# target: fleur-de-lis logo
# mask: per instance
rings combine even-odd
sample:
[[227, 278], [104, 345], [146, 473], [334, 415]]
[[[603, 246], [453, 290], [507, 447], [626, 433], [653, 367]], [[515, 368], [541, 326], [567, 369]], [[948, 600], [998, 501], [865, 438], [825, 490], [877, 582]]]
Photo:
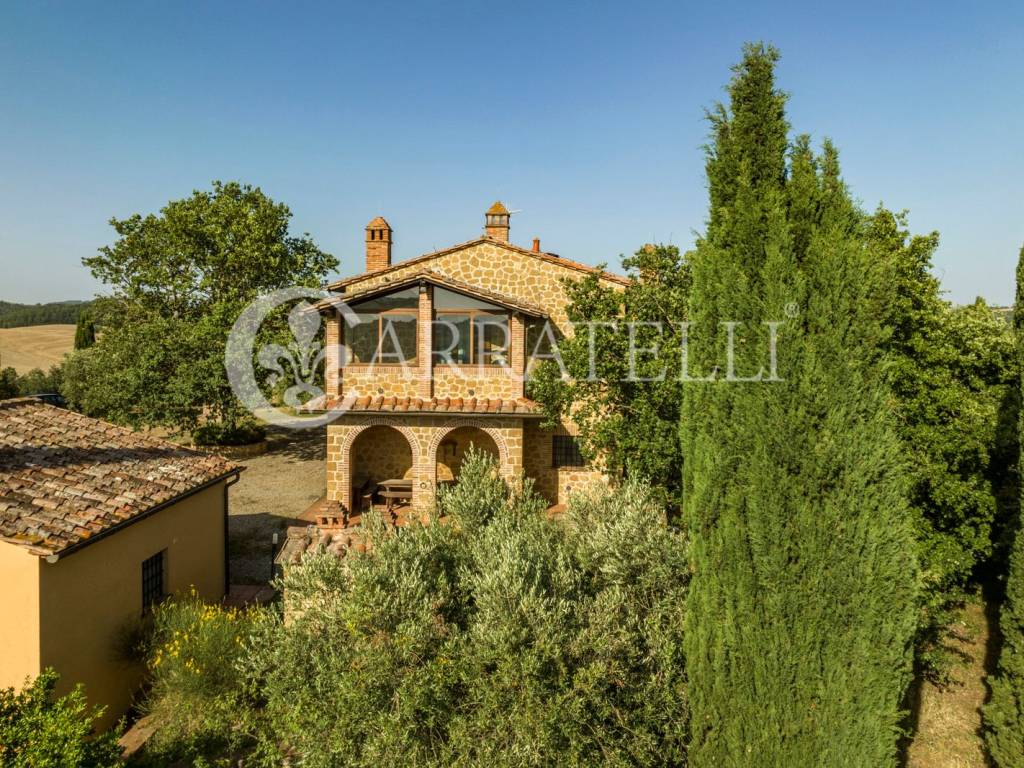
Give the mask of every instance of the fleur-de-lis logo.
[[[325, 393], [316, 381], [317, 371], [327, 357], [328, 351], [320, 341], [321, 317], [317, 303], [333, 297], [330, 307], [350, 326], [358, 324], [358, 317], [348, 306], [326, 291], [302, 287], [292, 287], [277, 290], [252, 302], [240, 315], [229, 335], [225, 356], [225, 364], [232, 390], [242, 403], [257, 417], [269, 423], [294, 428], [305, 428], [324, 425], [347, 410], [347, 399], [318, 415], [298, 414], [299, 409], [325, 402]], [[287, 317], [287, 325], [292, 338], [262, 345], [256, 350], [259, 331], [269, 315], [282, 307], [290, 307]], [[282, 395], [283, 404], [287, 410], [273, 406], [264, 393], [264, 388], [277, 389], [283, 382], [288, 384]], [[340, 362], [344, 351], [339, 348], [337, 358]], [[261, 371], [258, 376], [253, 360]]]
[[[270, 372], [264, 379], [269, 388], [275, 388], [281, 381], [290, 379], [293, 383], [283, 393], [284, 404], [299, 409], [311, 400], [325, 395], [323, 390], [315, 384], [316, 372], [326, 357], [326, 349], [317, 343], [317, 337], [322, 324], [319, 311], [307, 301], [301, 301], [292, 308], [288, 316], [288, 325], [293, 339], [285, 345], [269, 344], [261, 348], [257, 355], [258, 364]], [[287, 373], [282, 362], [288, 363], [289, 369]]]

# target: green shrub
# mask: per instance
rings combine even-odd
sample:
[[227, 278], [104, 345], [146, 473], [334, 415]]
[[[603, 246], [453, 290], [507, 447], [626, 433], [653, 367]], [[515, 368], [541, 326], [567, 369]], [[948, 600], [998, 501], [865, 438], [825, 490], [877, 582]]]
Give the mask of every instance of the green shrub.
[[682, 641], [683, 613], [688, 572], [682, 539], [665, 525], [664, 514], [647, 488], [634, 481], [613, 494], [599, 492], [574, 498], [565, 524], [553, 523], [537, 515], [499, 515], [470, 545], [472, 560], [464, 575], [474, 608], [461, 670], [464, 680], [463, 697], [451, 725], [449, 760], [454, 764], [500, 766], [572, 765], [684, 765], [687, 712]]
[[984, 709], [985, 739], [993, 763], [1000, 768], [1017, 768], [1024, 765], [1024, 533], [1018, 531], [1010, 562], [1005, 601], [1001, 611], [1000, 624], [1003, 642], [999, 657], [997, 673], [989, 681], [992, 696]]
[[159, 726], [146, 748], [146, 754], [156, 763], [229, 751], [247, 743], [246, 706], [242, 704], [243, 679], [238, 670], [238, 661], [245, 652], [245, 643], [257, 618], [251, 612], [205, 604], [192, 591], [158, 606], [153, 615], [153, 627], [147, 654], [151, 680], [145, 708]]
[[49, 668], [17, 694], [12, 688], [0, 689], [0, 764], [8, 768], [64, 768], [71, 766], [94, 768], [123, 765], [118, 741], [120, 728], [97, 735], [93, 734], [94, 723], [102, 714], [102, 708], [89, 708], [83, 689], [79, 686], [65, 696], [57, 698], [53, 695], [60, 676]]
[[0, 368], [0, 400], [17, 397], [19, 394], [17, 371], [12, 367]]
[[53, 365], [47, 373], [38, 368], [32, 369], [27, 373], [16, 378], [17, 395], [28, 396], [45, 393], [60, 393], [63, 385], [63, 369], [61, 365]]
[[[528, 487], [509, 489], [486, 455], [474, 451], [463, 463], [458, 484], [441, 494], [436, 521], [389, 532], [380, 519], [368, 516], [363, 528], [369, 549], [340, 559], [329, 553], [313, 554], [284, 573], [282, 613], [254, 613], [241, 645], [230, 639], [238, 620], [216, 645], [193, 625], [218, 623], [201, 618], [214, 609], [195, 607], [188, 621], [165, 622], [163, 645], [176, 642], [175, 673], [157, 672], [154, 711], [169, 713], [160, 738], [167, 755], [225, 755], [224, 741], [200, 749], [194, 733], [252, 733], [246, 758], [254, 764], [278, 765], [286, 759], [307, 766], [399, 766], [680, 765], [685, 763], [686, 701], [682, 655], [682, 604], [688, 579], [685, 545], [648, 489], [638, 483], [576, 499], [563, 522], [544, 517], [544, 504]], [[199, 643], [231, 670], [207, 691], [190, 678]], [[191, 750], [173, 748], [175, 739], [191, 739]], [[202, 729], [179, 727], [201, 719]], [[186, 718], [173, 710], [197, 713]]]
[[[1014, 544], [1009, 560], [1005, 599], [1001, 610], [1000, 623], [1002, 641], [997, 672], [990, 681], [991, 697], [984, 710], [985, 738], [991, 758], [998, 768], [1016, 768], [1024, 764], [1024, 526], [1018, 518]], [[1014, 321], [1019, 380], [1016, 384], [1024, 390], [1024, 247], [1020, 252], [1017, 270], [1017, 288]], [[1024, 413], [1017, 428], [1024, 436]]]
[[192, 434], [193, 439], [196, 445], [207, 446], [236, 446], [247, 445], [263, 441], [266, 437], [266, 430], [264, 426], [255, 422], [242, 422], [235, 426], [226, 425], [217, 423], [207, 423], [197, 428]]

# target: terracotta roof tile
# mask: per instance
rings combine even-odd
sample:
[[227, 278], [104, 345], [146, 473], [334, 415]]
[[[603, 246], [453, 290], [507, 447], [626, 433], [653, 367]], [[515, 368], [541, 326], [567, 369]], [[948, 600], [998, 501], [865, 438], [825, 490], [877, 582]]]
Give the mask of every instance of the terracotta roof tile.
[[28, 398], [0, 401], [0, 539], [15, 543], [40, 556], [57, 554], [201, 486], [242, 469], [218, 456], [197, 452]]
[[[430, 398], [406, 397], [364, 396], [356, 398], [347, 410], [355, 413], [366, 412], [397, 411], [412, 413], [439, 413], [494, 414], [525, 416], [541, 416], [539, 406], [535, 402], [526, 398], [507, 399], [493, 398]], [[339, 398], [327, 401], [326, 405], [319, 404], [307, 406], [307, 410], [331, 410], [344, 407], [345, 400]]]

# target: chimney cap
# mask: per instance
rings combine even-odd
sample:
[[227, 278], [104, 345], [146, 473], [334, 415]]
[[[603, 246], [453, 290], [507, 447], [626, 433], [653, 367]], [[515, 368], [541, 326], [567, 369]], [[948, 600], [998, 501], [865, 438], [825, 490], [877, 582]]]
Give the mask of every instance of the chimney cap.
[[508, 215], [509, 211], [505, 207], [500, 201], [496, 201], [486, 212], [487, 215]]
[[381, 216], [377, 216], [367, 224], [366, 228], [367, 230], [374, 229], [386, 229], [391, 230], [391, 228], [387, 221]]

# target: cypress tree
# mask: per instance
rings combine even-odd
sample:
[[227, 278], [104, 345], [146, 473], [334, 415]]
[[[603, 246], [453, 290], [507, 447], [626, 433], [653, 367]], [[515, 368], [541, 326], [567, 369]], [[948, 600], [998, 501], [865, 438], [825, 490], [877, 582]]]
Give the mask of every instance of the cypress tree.
[[[993, 762], [1000, 768], [1015, 768], [1024, 765], [1024, 533], [1019, 520], [1009, 561], [1005, 598], [1000, 617], [1002, 643], [996, 676], [990, 681], [991, 697], [984, 710], [985, 734], [987, 746]], [[1014, 318], [1019, 372], [1022, 377], [1020, 384], [1024, 394], [1024, 247], [1021, 248], [1017, 269], [1017, 282]], [[1024, 411], [1022, 411], [1019, 432], [1024, 438]]]
[[[902, 697], [910, 676], [917, 576], [899, 449], [885, 407], [885, 391], [876, 366], [881, 329], [872, 308], [875, 274], [863, 248], [862, 220], [840, 176], [837, 151], [829, 144], [817, 155], [806, 136], [789, 145], [784, 96], [775, 86], [776, 49], [749, 44], [729, 86], [730, 104], [709, 112], [712, 134], [706, 162], [711, 207], [707, 229], [694, 254], [690, 376], [706, 376], [718, 366], [718, 382], [684, 384], [681, 442], [684, 451], [683, 518], [690, 534], [693, 578], [689, 592], [685, 646], [692, 712], [689, 760], [693, 766], [881, 766], [894, 765]], [[753, 377], [763, 367], [762, 381], [728, 382], [730, 328], [734, 322], [733, 377]], [[777, 381], [770, 381], [770, 322], [777, 322]]]
[[95, 344], [95, 325], [88, 313], [82, 312], [79, 316], [77, 321], [74, 342], [74, 349], [77, 350], [87, 349]]

